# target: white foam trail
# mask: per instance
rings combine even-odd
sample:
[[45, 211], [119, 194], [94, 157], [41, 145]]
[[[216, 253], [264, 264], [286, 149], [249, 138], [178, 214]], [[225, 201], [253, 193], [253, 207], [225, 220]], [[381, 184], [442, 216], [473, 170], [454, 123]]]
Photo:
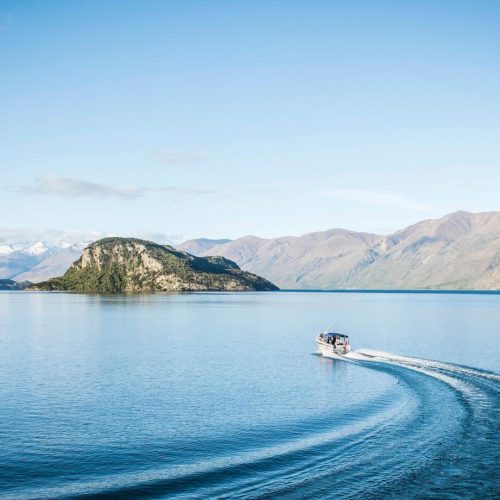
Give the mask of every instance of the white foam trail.
[[443, 362], [412, 357], [397, 355], [390, 353], [369, 349], [360, 349], [358, 350], [347, 354], [346, 357], [361, 355], [366, 359], [366, 357], [374, 357], [391, 361], [398, 361], [404, 363], [408, 363], [412, 364], [416, 363], [421, 364], [427, 367], [446, 370], [462, 374], [470, 375], [500, 382], [500, 375], [470, 368]]
[[461, 393], [466, 399], [474, 401], [473, 409], [476, 413], [483, 407], [488, 404], [488, 398], [486, 394], [470, 381], [457, 378], [457, 376], [461, 376], [475, 377], [498, 382], [500, 381], [500, 376], [498, 375], [442, 362], [392, 354], [386, 352], [368, 349], [361, 349], [349, 353], [342, 358], [347, 360], [376, 362], [396, 365], [428, 375], [445, 383]]

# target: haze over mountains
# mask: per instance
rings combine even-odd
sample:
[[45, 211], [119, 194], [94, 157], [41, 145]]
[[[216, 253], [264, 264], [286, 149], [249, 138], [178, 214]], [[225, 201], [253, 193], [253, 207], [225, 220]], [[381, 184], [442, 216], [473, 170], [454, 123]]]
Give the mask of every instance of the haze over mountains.
[[[438, 219], [423, 221], [389, 235], [382, 235], [338, 229], [312, 233], [297, 237], [262, 238], [247, 236], [233, 240], [212, 240], [204, 238], [187, 241], [176, 247], [197, 256], [218, 255], [234, 261], [243, 269], [262, 276], [284, 289], [500, 289], [500, 212], [473, 213], [456, 212]], [[0, 278], [37, 282], [62, 275], [81, 254], [86, 244], [79, 244], [38, 242], [22, 248], [4, 244], [0, 247]]]

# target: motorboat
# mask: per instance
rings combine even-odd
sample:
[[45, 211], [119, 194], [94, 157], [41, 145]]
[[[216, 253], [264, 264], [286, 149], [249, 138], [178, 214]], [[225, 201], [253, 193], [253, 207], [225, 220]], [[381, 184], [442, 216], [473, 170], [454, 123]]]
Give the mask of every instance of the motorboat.
[[323, 332], [316, 337], [316, 341], [318, 345], [319, 350], [322, 354], [329, 355], [344, 355], [350, 352], [351, 348], [348, 336], [337, 332]]

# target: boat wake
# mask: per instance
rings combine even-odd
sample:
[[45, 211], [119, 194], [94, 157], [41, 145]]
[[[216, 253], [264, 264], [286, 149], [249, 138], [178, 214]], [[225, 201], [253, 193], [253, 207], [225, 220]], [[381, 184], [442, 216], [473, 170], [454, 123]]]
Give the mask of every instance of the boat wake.
[[[368, 387], [365, 401], [346, 410], [299, 423], [294, 427], [264, 429], [253, 441], [231, 434], [224, 443], [202, 442], [199, 459], [193, 462], [193, 452], [171, 464], [145, 466], [141, 469], [101, 476], [52, 488], [33, 490], [33, 497], [82, 497], [91, 495], [121, 498], [127, 496], [146, 498], [159, 496], [201, 498], [299, 498], [320, 496], [324, 498], [394, 498], [491, 497], [498, 495], [498, 459], [500, 375], [464, 366], [370, 350], [358, 350], [339, 357], [356, 369], [381, 371], [395, 381], [382, 397], [370, 398]], [[183, 443], [186, 449], [194, 445]]]
[[[426, 497], [437, 497], [466, 494], [473, 496], [498, 496], [498, 464], [500, 453], [498, 445], [499, 431], [500, 376], [495, 373], [455, 364], [393, 354], [375, 350], [361, 349], [341, 357], [345, 360], [358, 363], [364, 366], [393, 366], [416, 372], [439, 381], [453, 391], [459, 404], [453, 406], [458, 411], [454, 418], [459, 425], [454, 440], [446, 442], [438, 429], [431, 428], [430, 431], [435, 441], [442, 449], [436, 456], [432, 469], [424, 467], [419, 474], [410, 476], [385, 489], [384, 495]], [[446, 413], [445, 401], [432, 401], [434, 410], [437, 414]], [[418, 450], [424, 455], [428, 450], [420, 445]]]

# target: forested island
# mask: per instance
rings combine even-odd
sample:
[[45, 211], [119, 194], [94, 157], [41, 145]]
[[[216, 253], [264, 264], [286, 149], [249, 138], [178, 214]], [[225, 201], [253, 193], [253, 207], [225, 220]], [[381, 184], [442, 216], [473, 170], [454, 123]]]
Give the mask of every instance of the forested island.
[[133, 238], [112, 237], [98, 240], [85, 248], [82, 255], [61, 277], [54, 278], [25, 288], [29, 290], [92, 292], [174, 291], [266, 291], [279, 290], [274, 284], [257, 275], [241, 270], [237, 264], [230, 260], [219, 256], [196, 257], [186, 252], [177, 250], [169, 245], [162, 245], [149, 241]]

